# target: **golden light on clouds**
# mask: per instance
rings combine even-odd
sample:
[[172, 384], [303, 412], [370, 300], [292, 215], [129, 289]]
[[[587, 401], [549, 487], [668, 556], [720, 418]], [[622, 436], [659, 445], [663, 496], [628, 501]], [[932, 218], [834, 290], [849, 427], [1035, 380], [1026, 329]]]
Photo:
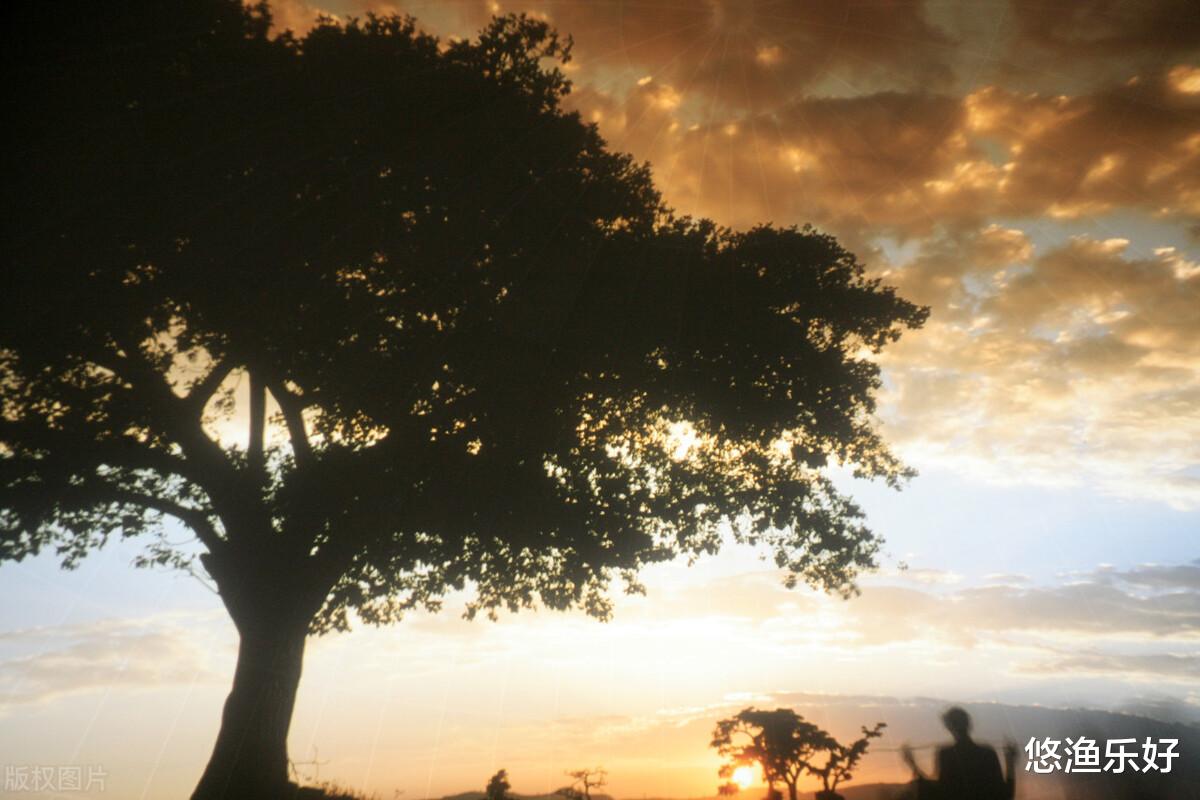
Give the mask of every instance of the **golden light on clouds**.
[[1179, 65], [1170, 70], [1169, 77], [1173, 87], [1178, 91], [1187, 94], [1193, 94], [1200, 93], [1200, 67], [1185, 65]]
[[756, 50], [755, 59], [758, 63], [767, 66], [773, 66], [782, 62], [783, 58], [783, 50], [777, 45], [763, 45]]

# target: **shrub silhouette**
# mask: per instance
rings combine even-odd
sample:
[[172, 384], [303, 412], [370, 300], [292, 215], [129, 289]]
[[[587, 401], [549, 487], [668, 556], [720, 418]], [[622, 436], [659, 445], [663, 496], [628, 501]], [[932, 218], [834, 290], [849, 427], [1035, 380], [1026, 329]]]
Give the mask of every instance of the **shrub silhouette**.
[[607, 782], [607, 771], [601, 767], [567, 771], [565, 774], [572, 779], [572, 783], [555, 791], [555, 794], [570, 800], [591, 800], [591, 790], [605, 786]]
[[501, 769], [490, 778], [485, 789], [485, 794], [486, 800], [508, 800], [511, 786], [508, 780], [506, 769]]

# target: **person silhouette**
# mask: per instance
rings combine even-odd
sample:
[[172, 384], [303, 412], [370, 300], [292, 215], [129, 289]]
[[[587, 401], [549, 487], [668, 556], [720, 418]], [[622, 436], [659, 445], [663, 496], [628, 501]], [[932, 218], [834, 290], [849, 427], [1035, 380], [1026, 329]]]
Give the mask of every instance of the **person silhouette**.
[[954, 739], [953, 744], [939, 748], [936, 755], [937, 777], [934, 781], [923, 774], [907, 744], [901, 751], [905, 761], [913, 771], [917, 785], [917, 795], [922, 800], [1011, 800], [1015, 794], [1015, 768], [1016, 746], [1010, 742], [1004, 746], [1005, 769], [1002, 773], [999, 757], [993, 747], [975, 742], [970, 735], [971, 722], [969, 714], [960, 707], [952, 707], [943, 714], [942, 721]]

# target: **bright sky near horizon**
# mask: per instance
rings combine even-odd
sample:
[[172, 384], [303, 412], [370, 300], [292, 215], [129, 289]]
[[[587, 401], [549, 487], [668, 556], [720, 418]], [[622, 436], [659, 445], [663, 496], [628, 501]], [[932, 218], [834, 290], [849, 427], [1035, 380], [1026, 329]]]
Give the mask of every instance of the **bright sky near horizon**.
[[[1114, 708], [1200, 721], [1200, 12], [1188, 1], [774, 3], [767, 0], [392, 2], [290, 0], [276, 4], [278, 26], [304, 31], [320, 13], [410, 12], [437, 35], [469, 35], [495, 10], [541, 13], [575, 41], [570, 105], [596, 124], [612, 146], [648, 161], [673, 207], [735, 226], [812, 223], [836, 236], [905, 297], [932, 307], [931, 321], [888, 353], [879, 411], [887, 438], [920, 475], [900, 493], [844, 479], [888, 544], [883, 569], [849, 602], [781, 587], [776, 572], [745, 549], [647, 572], [648, 596], [622, 599], [610, 624], [544, 612], [466, 623], [453, 600], [442, 613], [312, 641], [291, 741], [293, 759], [348, 786], [411, 799], [481, 788], [492, 772], [506, 766], [517, 792], [539, 792], [561, 786], [565, 769], [604, 764], [616, 797], [709, 795], [715, 792], [717, 759], [706, 744], [716, 718], [750, 704], [784, 703], [799, 693]], [[110, 797], [169, 798], [189, 792], [209, 753], [233, 667], [236, 639], [218, 598], [186, 574], [132, 570], [133, 546], [122, 543], [92, 556], [77, 572], [63, 573], [51, 557], [0, 566], [0, 764], [103, 764]], [[881, 753], [863, 777], [898, 778], [899, 760]], [[874, 719], [831, 712], [826, 724], [845, 734]]]

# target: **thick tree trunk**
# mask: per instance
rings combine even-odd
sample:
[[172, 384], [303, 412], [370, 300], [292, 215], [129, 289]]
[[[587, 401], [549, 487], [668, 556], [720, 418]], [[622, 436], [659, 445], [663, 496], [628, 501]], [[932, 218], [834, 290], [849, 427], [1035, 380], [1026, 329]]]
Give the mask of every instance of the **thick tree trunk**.
[[254, 623], [238, 622], [241, 638], [233, 685], [225, 704], [219, 734], [209, 762], [191, 800], [231, 800], [245, 798], [272, 800], [285, 797], [288, 790], [287, 738], [299, 683], [308, 621], [300, 622], [293, 617], [286, 620], [259, 620]]

